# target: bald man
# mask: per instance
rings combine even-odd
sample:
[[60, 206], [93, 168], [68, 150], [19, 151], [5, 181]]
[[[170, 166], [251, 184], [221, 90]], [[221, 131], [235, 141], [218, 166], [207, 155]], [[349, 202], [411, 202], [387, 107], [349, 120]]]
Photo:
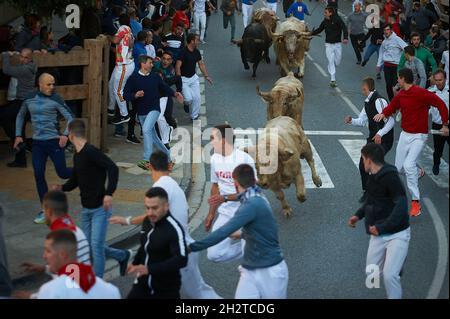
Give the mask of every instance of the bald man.
[[[3, 107], [0, 107], [0, 126], [4, 128], [5, 132], [11, 140], [11, 142], [14, 142], [15, 134], [15, 121], [21, 105], [23, 101], [28, 95], [34, 91], [35, 87], [35, 82], [37, 67], [32, 58], [32, 53], [31, 49], [25, 48], [21, 50], [19, 57], [19, 64], [13, 65], [10, 62], [10, 57], [18, 53], [10, 52], [2, 52], [2, 69], [5, 74], [11, 76], [11, 80], [16, 79], [17, 83], [15, 99], [9, 102], [7, 106]], [[8, 163], [8, 167], [27, 167], [25, 149], [20, 150], [22, 151], [16, 152], [14, 162]]]
[[[30, 112], [33, 130], [32, 161], [37, 189], [41, 203], [44, 196], [48, 190], [48, 186], [45, 177], [46, 162], [48, 157], [52, 160], [58, 176], [63, 179], [68, 179], [72, 173], [72, 169], [66, 167], [64, 151], [67, 141], [68, 130], [66, 128], [63, 134], [59, 131], [58, 112], [63, 115], [68, 125], [73, 119], [64, 101], [58, 94], [54, 92], [55, 86], [55, 80], [53, 76], [47, 73], [43, 73], [39, 78], [39, 90], [31, 94], [22, 104], [16, 120], [16, 136], [14, 146], [16, 150], [23, 141], [21, 128], [23, 124], [26, 112]], [[46, 221], [42, 210], [35, 219], [34, 223], [42, 224]]]

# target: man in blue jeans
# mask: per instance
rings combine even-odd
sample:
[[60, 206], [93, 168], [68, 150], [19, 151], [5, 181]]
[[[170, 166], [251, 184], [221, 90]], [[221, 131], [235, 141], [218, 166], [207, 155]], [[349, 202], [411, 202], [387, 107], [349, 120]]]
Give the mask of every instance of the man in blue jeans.
[[[15, 142], [13, 147], [17, 150], [23, 141], [22, 134], [22, 129], [27, 111], [31, 112], [30, 113], [33, 130], [32, 161], [35, 179], [39, 196], [41, 203], [48, 190], [48, 186], [45, 177], [45, 172], [47, 159], [49, 156], [54, 164], [57, 175], [62, 179], [66, 179], [70, 177], [72, 172], [72, 168], [67, 168], [65, 159], [64, 150], [68, 139], [67, 134], [67, 128], [62, 135], [59, 130], [58, 112], [62, 114], [69, 124], [72, 120], [72, 116], [68, 110], [67, 106], [62, 98], [54, 92], [55, 88], [55, 81], [54, 77], [47, 73], [43, 73], [39, 78], [39, 90], [33, 93], [23, 102], [16, 119], [16, 135]], [[45, 223], [45, 217], [43, 212], [41, 211], [33, 221], [39, 225]]]
[[139, 58], [140, 70], [132, 74], [125, 85], [124, 92], [124, 97], [126, 101], [133, 101], [134, 105], [137, 109], [138, 117], [142, 127], [144, 142], [144, 147], [143, 160], [138, 162], [138, 166], [147, 171], [147, 166], [150, 156], [153, 151], [153, 143], [170, 158], [170, 152], [158, 137], [156, 131], [155, 126], [160, 114], [160, 102], [161, 92], [166, 96], [171, 97], [175, 96], [180, 103], [184, 102], [183, 95], [179, 92], [174, 92], [163, 80], [161, 76], [156, 73], [151, 73], [153, 62], [151, 57], [142, 55]]
[[[103, 278], [106, 257], [113, 258], [119, 262], [121, 276], [125, 275], [127, 264], [131, 254], [130, 251], [111, 248], [105, 245], [108, 221], [112, 214], [112, 196], [117, 187], [119, 170], [115, 163], [101, 151], [94, 146], [87, 143], [86, 136], [86, 128], [82, 119], [75, 119], [69, 125], [69, 139], [74, 146], [76, 151], [73, 159], [74, 167], [73, 172], [69, 180], [63, 185], [55, 185], [52, 189], [61, 190], [67, 192], [79, 187], [80, 191], [81, 203], [83, 207], [81, 215], [81, 227], [89, 243], [93, 257], [94, 271], [97, 277]], [[106, 178], [108, 178], [108, 183], [105, 189]]]

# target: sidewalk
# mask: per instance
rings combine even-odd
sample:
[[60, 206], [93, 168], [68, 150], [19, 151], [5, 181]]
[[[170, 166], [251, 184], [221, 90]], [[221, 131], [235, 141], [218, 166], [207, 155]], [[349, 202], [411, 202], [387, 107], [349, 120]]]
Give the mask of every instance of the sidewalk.
[[[5, 213], [3, 227], [8, 258], [10, 274], [14, 282], [23, 281], [30, 275], [23, 272], [19, 265], [26, 261], [37, 263], [43, 263], [43, 251], [44, 239], [48, 231], [47, 226], [34, 224], [33, 219], [40, 210], [31, 161], [31, 154], [27, 153], [28, 168], [7, 168], [5, 164], [13, 159], [12, 153], [7, 144], [0, 144], [0, 204], [3, 208]], [[109, 125], [108, 151], [107, 155], [119, 166], [119, 181], [117, 189], [113, 197], [113, 215], [134, 216], [142, 214], [144, 194], [152, 185], [150, 174], [136, 166], [136, 162], [142, 159], [143, 144], [133, 145], [125, 142], [125, 138], [113, 138], [113, 126]], [[138, 233], [140, 227], [125, 227], [117, 225], [109, 225], [106, 242], [110, 245], [119, 243]], [[191, 163], [176, 163], [171, 176], [177, 181], [188, 196], [191, 179]], [[70, 212], [79, 226], [81, 206], [78, 189], [68, 193]], [[175, 102], [174, 109], [174, 117], [178, 119], [179, 127], [184, 127], [192, 132], [192, 125], [188, 115], [184, 113], [182, 107]], [[46, 178], [49, 185], [63, 183], [56, 174], [52, 162], [48, 160], [47, 165]], [[66, 151], [66, 158], [68, 166], [72, 166], [72, 153]], [[138, 126], [135, 132], [139, 132]]]

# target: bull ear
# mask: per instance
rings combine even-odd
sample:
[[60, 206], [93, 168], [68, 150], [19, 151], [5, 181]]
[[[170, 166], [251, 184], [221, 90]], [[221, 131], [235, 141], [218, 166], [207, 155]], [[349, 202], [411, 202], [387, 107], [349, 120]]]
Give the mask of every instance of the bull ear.
[[297, 98], [301, 97], [303, 95], [301, 90], [297, 87], [296, 89], [297, 93]]
[[286, 161], [290, 159], [294, 154], [294, 151], [288, 148], [284, 149], [284, 150], [280, 152], [280, 156], [282, 161]]
[[272, 97], [270, 92], [261, 92], [260, 89], [259, 85], [256, 86], [257, 94], [262, 97], [262, 99], [266, 102], [270, 102], [272, 101]]

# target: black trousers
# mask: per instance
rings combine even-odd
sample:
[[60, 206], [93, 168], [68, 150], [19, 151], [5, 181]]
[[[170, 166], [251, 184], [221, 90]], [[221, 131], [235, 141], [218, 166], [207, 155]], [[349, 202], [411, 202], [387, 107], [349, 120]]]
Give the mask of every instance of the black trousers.
[[[0, 125], [4, 130], [7, 135], [10, 139], [13, 144], [15, 139], [16, 133], [16, 119], [22, 103], [22, 100], [14, 100], [7, 105], [0, 108]], [[25, 148], [20, 151], [15, 153], [15, 162], [20, 163], [26, 163], [26, 157]], [[22, 129], [22, 136], [25, 142], [25, 124]], [[31, 119], [28, 111], [24, 123]]]
[[[369, 175], [365, 170], [362, 157], [360, 159], [359, 167], [361, 179], [362, 187], [363, 191], [367, 190], [366, 189], [367, 181], [369, 177]], [[393, 145], [393, 134], [391, 138], [382, 139], [381, 147], [382, 146], [383, 148], [386, 155], [392, 147]], [[366, 142], [369, 143], [373, 142], [369, 137]]]
[[363, 50], [364, 44], [362, 43], [358, 43], [358, 41], [362, 41], [364, 37], [364, 33], [360, 33], [362, 34], [354, 34], [356, 35], [350, 34], [350, 38], [352, 46], [354, 50], [357, 60], [357, 61], [361, 62], [362, 58], [361, 53]]
[[[446, 141], [449, 146], [449, 137], [434, 134], [433, 136], [434, 148], [433, 157], [433, 161], [434, 165], [440, 165], [441, 160], [443, 153], [444, 148]], [[439, 130], [442, 128], [442, 124], [440, 124], [432, 123], [432, 129], [435, 130]]]
[[174, 130], [177, 126], [177, 123], [174, 117], [173, 116], [173, 108], [174, 104], [173, 99], [172, 97], [169, 97], [168, 100], [165, 112], [164, 111], [164, 116], [168, 124], [174, 128]]
[[129, 113], [130, 119], [128, 123], [128, 137], [131, 137], [135, 135], [134, 129], [136, 124], [136, 118], [137, 110], [133, 103], [129, 103], [128, 102], [129, 106], [128, 108], [130, 109]]
[[138, 282], [134, 284], [132, 288], [127, 297], [127, 299], [180, 299], [179, 290], [174, 291], [168, 291], [162, 292], [154, 291], [152, 295], [147, 283], [148, 278], [147, 276], [143, 276], [138, 279]]
[[393, 99], [394, 95], [393, 88], [397, 83], [397, 66], [388, 66], [384, 65], [384, 73], [386, 85], [386, 89], [389, 100], [390, 101]]

